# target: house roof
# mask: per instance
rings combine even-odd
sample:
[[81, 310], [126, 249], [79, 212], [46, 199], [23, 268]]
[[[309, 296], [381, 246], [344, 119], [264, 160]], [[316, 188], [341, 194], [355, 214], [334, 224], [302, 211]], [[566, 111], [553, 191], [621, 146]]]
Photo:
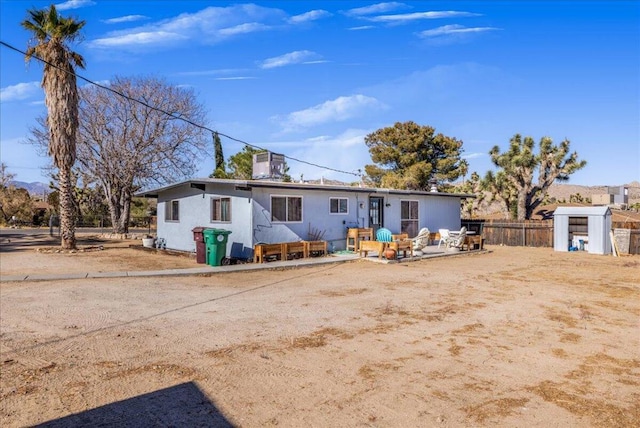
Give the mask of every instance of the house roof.
[[573, 206], [565, 206], [559, 207], [554, 211], [554, 216], [560, 215], [579, 216], [600, 216], [611, 215], [611, 210], [606, 206], [587, 207]]
[[475, 198], [476, 196], [472, 194], [461, 194], [394, 189], [323, 184], [300, 183], [294, 182], [281, 182], [265, 180], [238, 180], [207, 178], [201, 178], [182, 181], [165, 186], [136, 193], [134, 196], [152, 198], [157, 198], [159, 193], [175, 188], [186, 185], [204, 190], [204, 186], [208, 184], [216, 184], [235, 185], [236, 188], [248, 190], [252, 188], [293, 189], [297, 190], [323, 190], [362, 193], [396, 194], [399, 195], [427, 195], [447, 197], [470, 198]]

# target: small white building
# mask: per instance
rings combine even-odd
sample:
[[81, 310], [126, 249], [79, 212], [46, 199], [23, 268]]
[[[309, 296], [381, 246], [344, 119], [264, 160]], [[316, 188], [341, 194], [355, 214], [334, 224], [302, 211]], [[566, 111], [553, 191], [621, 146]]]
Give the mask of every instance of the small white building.
[[231, 257], [251, 258], [255, 244], [300, 241], [315, 237], [328, 242], [328, 249], [338, 250], [345, 249], [347, 229], [356, 227], [387, 228], [394, 233], [406, 232], [412, 237], [417, 235], [421, 228], [426, 227], [433, 231], [443, 228], [454, 230], [461, 227], [461, 200], [475, 195], [419, 191], [284, 182], [265, 180], [234, 180], [205, 178], [188, 180], [160, 188], [138, 193], [137, 196], [158, 198], [157, 236], [165, 241], [166, 248], [187, 251], [196, 251], [192, 230], [197, 227], [208, 227], [231, 231], [228, 240], [226, 254]]
[[594, 254], [611, 254], [611, 243], [610, 234], [612, 225], [611, 214], [611, 210], [605, 206], [600, 207], [558, 207], [554, 213], [554, 251], [568, 251], [571, 249], [582, 249]]

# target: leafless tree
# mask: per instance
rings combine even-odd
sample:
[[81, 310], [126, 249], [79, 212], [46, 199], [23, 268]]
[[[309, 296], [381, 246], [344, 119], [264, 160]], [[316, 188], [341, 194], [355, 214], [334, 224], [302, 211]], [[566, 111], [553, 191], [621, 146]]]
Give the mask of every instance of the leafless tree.
[[[204, 107], [198, 103], [193, 90], [171, 85], [160, 79], [147, 77], [117, 77], [107, 85], [114, 91], [109, 91], [96, 86], [86, 86], [80, 89], [80, 104], [76, 167], [83, 174], [94, 179], [102, 187], [108, 202], [114, 233], [127, 233], [132, 198], [136, 191], [147, 186], [167, 184], [192, 176], [211, 142], [205, 130], [180, 119], [185, 119], [196, 124], [205, 124], [206, 113]], [[39, 120], [39, 127], [32, 129], [30, 141], [41, 146], [47, 134], [42, 129], [43, 121]]]

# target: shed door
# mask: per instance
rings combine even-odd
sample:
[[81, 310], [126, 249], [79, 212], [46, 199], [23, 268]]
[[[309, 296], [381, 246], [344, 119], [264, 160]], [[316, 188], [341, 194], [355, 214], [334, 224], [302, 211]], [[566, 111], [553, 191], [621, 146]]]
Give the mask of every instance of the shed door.
[[384, 197], [369, 197], [369, 227], [373, 229], [374, 236], [379, 228], [385, 227], [383, 222], [384, 216], [383, 217]]

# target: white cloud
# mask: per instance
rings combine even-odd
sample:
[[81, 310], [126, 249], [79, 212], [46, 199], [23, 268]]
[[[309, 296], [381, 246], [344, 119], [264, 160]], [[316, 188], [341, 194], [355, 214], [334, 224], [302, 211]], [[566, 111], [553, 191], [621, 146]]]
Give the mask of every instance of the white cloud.
[[260, 23], [253, 22], [251, 23], [246, 23], [231, 27], [225, 28], [219, 30], [219, 34], [223, 36], [232, 36], [242, 34], [246, 34], [261, 31], [265, 31], [270, 29], [270, 27]]
[[468, 34], [499, 30], [498, 28], [492, 27], [463, 27], [465, 26], [454, 24], [456, 25], [447, 25], [435, 28], [436, 29], [426, 30], [417, 34], [424, 38], [427, 38], [452, 35]]
[[220, 77], [213, 79], [216, 80], [220, 81], [231, 80], [247, 80], [256, 79], [256, 77], [248, 76], [238, 76], [234, 77]]
[[276, 57], [269, 58], [265, 60], [260, 64], [260, 68], [264, 69], [268, 69], [286, 66], [289, 65], [302, 63], [308, 61], [310, 62], [319, 57], [318, 53], [306, 50], [301, 51], [296, 51], [292, 52]]
[[367, 30], [375, 28], [374, 26], [369, 25], [367, 26], [361, 26], [348, 28], [348, 30], [352, 31], [356, 31]]
[[328, 63], [331, 61], [325, 60], [314, 60], [310, 61], [305, 61], [301, 63], [303, 64], [308, 65], [317, 64], [321, 64]]
[[288, 20], [289, 23], [294, 24], [299, 24], [316, 20], [331, 16], [332, 14], [327, 11], [323, 10], [313, 10], [308, 12], [290, 17]]
[[104, 23], [111, 24], [116, 24], [120, 23], [133, 22], [141, 20], [145, 20], [149, 18], [148, 17], [143, 15], [129, 15], [125, 16], [114, 18], [103, 20]]
[[42, 94], [39, 81], [32, 81], [34, 82], [20, 83], [0, 89], [0, 101], [5, 102], [23, 100], [27, 99], [38, 94]]
[[363, 7], [351, 9], [344, 13], [351, 16], [358, 16], [369, 15], [387, 12], [400, 9], [408, 8], [407, 4], [396, 2], [385, 2]]
[[306, 109], [290, 113], [284, 119], [277, 117], [272, 118], [280, 122], [286, 132], [330, 122], [339, 122], [363, 115], [365, 112], [378, 109], [385, 108], [385, 105], [374, 98], [359, 94], [356, 95], [339, 97]]
[[187, 37], [177, 33], [166, 32], [162, 31], [158, 31], [156, 32], [140, 32], [122, 35], [122, 36], [97, 39], [92, 42], [92, 46], [100, 48], [116, 47], [165, 45], [168, 43], [174, 42], [186, 39]]
[[68, 0], [68, 1], [61, 3], [55, 5], [56, 9], [59, 11], [75, 9], [87, 6], [91, 6], [96, 4], [96, 2], [91, 0]]
[[244, 4], [225, 7], [209, 7], [194, 13], [184, 13], [172, 18], [125, 30], [116, 31], [109, 33], [105, 36], [88, 43], [89, 47], [104, 48], [119, 47], [134, 51], [137, 47], [155, 45], [160, 46], [167, 42], [184, 42], [188, 40], [194, 43], [213, 44], [234, 36], [259, 31], [264, 31], [282, 27], [287, 15], [280, 9], [268, 8], [250, 4]]
[[401, 23], [418, 20], [429, 19], [455, 18], [481, 16], [478, 14], [469, 12], [451, 11], [431, 11], [429, 12], [418, 12], [405, 14], [383, 15], [371, 17], [367, 17], [366, 19], [374, 22], [395, 23]]
[[[335, 136], [321, 136], [309, 138], [297, 143], [297, 150], [290, 146], [286, 149], [292, 157], [311, 161], [315, 164], [328, 167], [333, 169], [322, 168], [289, 160], [287, 162], [290, 169], [290, 175], [297, 181], [302, 173], [305, 179], [318, 179], [322, 177], [326, 179], [334, 179], [346, 182], [357, 182], [359, 178], [358, 173], [364, 173], [364, 165], [371, 162], [367, 146], [364, 142], [365, 136], [374, 130], [355, 129], [350, 128]], [[338, 172], [331, 169], [348, 172], [346, 174]], [[340, 152], [340, 156], [335, 155]]]
[[461, 158], [466, 159], [475, 159], [488, 156], [488, 154], [486, 153], [477, 152], [473, 153], [462, 154], [461, 157]]

